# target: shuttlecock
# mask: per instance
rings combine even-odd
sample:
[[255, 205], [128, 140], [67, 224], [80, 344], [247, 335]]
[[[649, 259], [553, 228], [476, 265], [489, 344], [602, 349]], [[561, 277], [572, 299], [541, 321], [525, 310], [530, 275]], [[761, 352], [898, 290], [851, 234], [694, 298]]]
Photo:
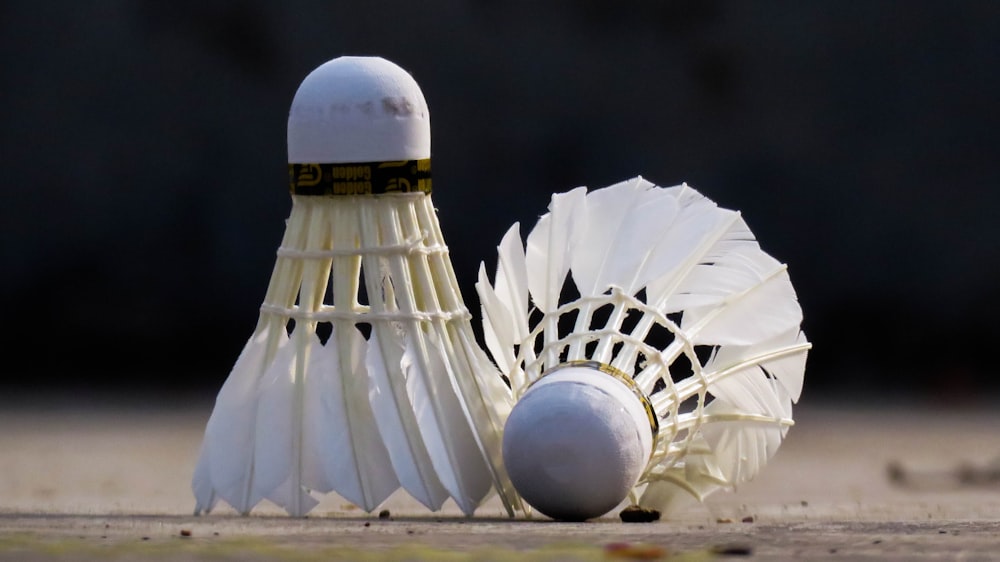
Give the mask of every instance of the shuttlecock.
[[639, 177], [588, 194], [585, 187], [556, 195], [522, 246], [517, 223], [502, 238], [494, 284], [481, 264], [477, 286], [483, 311], [484, 338], [494, 359], [510, 381], [517, 402], [506, 423], [502, 452], [509, 476], [525, 502], [555, 519], [582, 520], [603, 515], [627, 498], [644, 507], [666, 510], [687, 493], [701, 500], [718, 489], [732, 489], [754, 477], [776, 451], [792, 422], [792, 405], [800, 395], [809, 343], [800, 328], [802, 313], [785, 267], [762, 250], [739, 213], [721, 208], [687, 185], [662, 189]]
[[476, 343], [431, 200], [429, 111], [422, 92], [409, 73], [381, 57], [344, 57], [320, 65], [302, 81], [292, 101], [288, 122], [288, 154], [292, 207], [256, 328], [219, 393], [207, 427], [193, 482], [197, 513], [210, 511], [220, 498], [244, 515], [265, 498], [297, 516], [306, 514], [326, 492], [332, 491], [370, 512], [401, 486], [428, 509], [438, 510], [449, 497], [468, 515], [495, 489], [512, 515], [520, 506], [500, 460], [500, 435], [513, 398], [496, 369]]

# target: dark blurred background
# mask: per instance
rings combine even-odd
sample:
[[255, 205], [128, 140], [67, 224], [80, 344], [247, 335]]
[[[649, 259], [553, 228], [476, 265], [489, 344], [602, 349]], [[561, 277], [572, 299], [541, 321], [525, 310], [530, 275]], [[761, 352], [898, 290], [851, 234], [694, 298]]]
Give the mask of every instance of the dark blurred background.
[[399, 2], [154, 0], [52, 1], [5, 0], [0, 6], [0, 178], [3, 186], [0, 294], [6, 323], [0, 392], [20, 389], [187, 390], [214, 396], [254, 326], [288, 213], [285, 131], [288, 106], [299, 83], [314, 67], [341, 54], [381, 55], [409, 70], [421, 86], [431, 108], [436, 206], [466, 300], [479, 316], [473, 283], [480, 259], [495, 264], [495, 246], [511, 222], [532, 225], [552, 193], [583, 185], [599, 187], [638, 175], [665, 186], [686, 181], [725, 207], [740, 209], [766, 250], [787, 264], [805, 312], [805, 329], [814, 343], [804, 397], [916, 397], [942, 403], [1000, 389], [995, 356], [1000, 308], [1000, 108], [1000, 2], [751, 2], [704, 0], [696, 2], [514, 1]]

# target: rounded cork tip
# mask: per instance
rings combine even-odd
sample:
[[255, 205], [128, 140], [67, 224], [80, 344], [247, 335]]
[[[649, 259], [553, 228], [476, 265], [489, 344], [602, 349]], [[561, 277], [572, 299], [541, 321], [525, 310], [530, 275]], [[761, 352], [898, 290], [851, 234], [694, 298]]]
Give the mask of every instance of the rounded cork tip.
[[378, 162], [425, 159], [430, 157], [430, 121], [428, 108], [422, 92], [414, 78], [398, 65], [383, 58], [371, 56], [341, 56], [324, 63], [308, 74], [297, 89], [290, 108], [288, 122], [288, 163], [335, 163]]
[[652, 443], [649, 423], [638, 398], [622, 382], [588, 367], [570, 367], [539, 379], [515, 405], [505, 424], [502, 446], [503, 459], [512, 483], [525, 501], [543, 514], [558, 520], [581, 521], [602, 516], [623, 501], [638, 479], [650, 455]]

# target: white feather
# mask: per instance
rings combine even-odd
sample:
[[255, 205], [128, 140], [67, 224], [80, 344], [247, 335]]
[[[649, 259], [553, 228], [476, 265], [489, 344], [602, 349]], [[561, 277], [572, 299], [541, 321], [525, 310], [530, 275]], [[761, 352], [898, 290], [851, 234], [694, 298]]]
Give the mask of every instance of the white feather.
[[[311, 356], [306, 396], [306, 431], [304, 437], [308, 450], [317, 453], [323, 479], [335, 492], [370, 513], [400, 486], [387, 451], [379, 433], [368, 397], [367, 370], [365, 366], [366, 342], [360, 333], [352, 326], [345, 327], [335, 327], [326, 345], [315, 348]], [[311, 489], [324, 491], [313, 485]]]
[[[461, 376], [477, 376], [473, 373], [459, 372], [453, 345], [448, 332], [448, 322], [439, 315], [429, 321], [410, 320], [403, 323], [406, 347], [401, 361], [408, 392], [426, 446], [439, 478], [454, 500], [465, 513], [470, 515], [492, 487], [491, 469], [486, 464], [486, 456], [478, 446], [471, 425], [481, 423], [466, 416], [466, 397], [459, 394], [457, 378]], [[465, 312], [458, 298], [446, 291], [457, 291], [450, 267], [444, 264], [439, 254], [428, 253], [425, 257], [404, 261], [402, 256], [391, 256], [387, 261], [387, 268], [394, 282], [398, 282], [395, 295], [400, 311], [414, 315], [442, 311], [441, 303], [450, 304], [448, 311]], [[425, 197], [417, 204], [398, 214], [399, 229], [404, 232], [420, 232], [424, 235], [420, 243], [424, 248], [444, 246], [429, 202]], [[390, 230], [387, 241], [399, 243], [398, 232]], [[523, 249], [520, 260], [523, 270]], [[524, 278], [524, 273], [520, 272], [517, 278]]]
[[[319, 454], [306, 440], [305, 434], [311, 422], [309, 417], [319, 413], [306, 411], [305, 396], [313, 362], [312, 353], [322, 347], [315, 333], [315, 321], [299, 320], [288, 343], [278, 349], [259, 389], [253, 489], [260, 495], [282, 507], [292, 516], [303, 516], [319, 502], [310, 494], [310, 485], [319, 491], [327, 491], [331, 485], [322, 473]], [[311, 314], [319, 310], [327, 287], [331, 262], [330, 258], [292, 261], [279, 259], [279, 273], [273, 277], [268, 297], [272, 299], [276, 297], [272, 288], [277, 287], [277, 298], [289, 306], [298, 285], [299, 309]], [[320, 251], [335, 243], [327, 211], [322, 202], [306, 198], [293, 207], [293, 217], [297, 218], [296, 225], [288, 230], [298, 233], [293, 243], [307, 251]], [[352, 264], [340, 259], [335, 265], [342, 270], [352, 270]], [[347, 217], [339, 217], [338, 228], [344, 229]], [[342, 241], [345, 237], [338, 235], [336, 239]]]
[[758, 250], [755, 255], [738, 252], [722, 257], [711, 265], [700, 265], [682, 287], [688, 290], [688, 300], [699, 297], [709, 301], [695, 306], [691, 301], [684, 309], [681, 327], [696, 343], [746, 345], [773, 337], [796, 327], [801, 323], [802, 313], [785, 267], [769, 256]]
[[[711, 252], [719, 239], [731, 231], [733, 221], [738, 219], [738, 214], [718, 207], [715, 203], [683, 183], [677, 187], [650, 189], [659, 198], [674, 201], [677, 208], [672, 221], [667, 221], [656, 239], [645, 244], [651, 248], [648, 253], [655, 256], [655, 265], [642, 280], [646, 289], [646, 302], [665, 313], [672, 311], [667, 299], [679, 291], [678, 287], [707, 253]], [[632, 372], [638, 350], [633, 342], [626, 342], [612, 364], [617, 368], [626, 372]], [[649, 332], [654, 320], [652, 316], [646, 315], [634, 332], [641, 336]], [[633, 294], [639, 290], [639, 285], [626, 293]]]
[[192, 479], [192, 490], [195, 496], [196, 502], [194, 514], [195, 516], [210, 512], [217, 505], [218, 501], [212, 481], [209, 463], [209, 454], [207, 450], [208, 443], [203, 442], [200, 448], [198, 458]]
[[514, 347], [520, 339], [516, 337], [516, 327], [513, 314], [499, 296], [489, 281], [485, 268], [485, 264], [481, 263], [479, 270], [479, 278], [475, 286], [480, 299], [485, 343], [498, 367], [510, 377], [515, 361], [515, 354]]
[[804, 332], [794, 329], [788, 333], [777, 336], [774, 348], [784, 345], [784, 349], [797, 349], [797, 351], [784, 354], [762, 363], [763, 367], [781, 383], [792, 402], [797, 402], [802, 392], [807, 358], [811, 345], [808, 341]]
[[[471, 327], [452, 266], [445, 253], [430, 252], [425, 261], [418, 261], [413, 269], [420, 295], [424, 302], [454, 312], [447, 320], [439, 318], [429, 323], [431, 337], [429, 341], [438, 347], [451, 371], [447, 379], [438, 378], [438, 385], [451, 386], [456, 398], [453, 408], [456, 413], [461, 413], [478, 454], [459, 459], [464, 471], [469, 471], [476, 483], [470, 489], [472, 495], [456, 501], [461, 505], [474, 506], [480, 504], [490, 492], [491, 481], [509, 515], [513, 516], [524, 509], [505, 471], [500, 453], [500, 445], [504, 422], [511, 407], [512, 397], [500, 374], [475, 342]], [[432, 247], [444, 247], [444, 242], [430, 198], [426, 196], [415, 206], [417, 222], [427, 237], [424, 241]], [[514, 236], [511, 243], [520, 255], [520, 275], [525, 276], [523, 251], [520, 247], [519, 236]], [[524, 318], [521, 324], [526, 325], [528, 319]], [[527, 300], [527, 290], [522, 294]]]
[[[208, 512], [221, 498], [242, 514], [247, 514], [263, 497], [254, 491], [256, 434], [258, 388], [278, 349], [286, 345], [288, 340], [285, 330], [285, 319], [271, 314], [261, 314], [257, 328], [245, 346], [220, 391], [206, 430], [199, 460], [195, 471], [193, 486], [196, 496], [196, 513]], [[302, 264], [280, 256], [275, 265], [265, 298], [265, 304], [288, 308], [294, 303], [302, 277]], [[310, 216], [314, 213], [310, 205], [293, 197], [292, 211], [281, 244], [286, 247], [303, 247], [309, 235]]]
[[[196, 494], [198, 512], [206, 512], [213, 507], [218, 499], [224, 500], [240, 513], [247, 513], [262, 498], [252, 492], [250, 483], [254, 454], [257, 388], [266, 366], [267, 349], [272, 338], [268, 323], [264, 323], [261, 328], [248, 340], [220, 391], [206, 428], [201, 453], [193, 484]], [[278, 334], [279, 346], [288, 340], [282, 329]]]
[[[670, 472], [670, 478], [660, 479], [643, 498], [643, 505], [665, 509], [664, 499], [674, 492], [669, 489], [677, 487], [700, 497], [718, 489], [733, 488], [757, 475], [776, 452], [792, 422], [792, 405], [801, 392], [806, 356], [810, 346], [798, 328], [748, 346], [727, 345], [718, 347], [702, 369], [702, 375], [679, 382], [676, 386], [677, 395], [692, 396], [707, 382], [707, 391], [714, 397], [699, 417], [692, 413], [679, 416], [681, 420], [698, 420], [700, 427], [698, 435], [708, 449], [686, 454], [684, 470]], [[665, 394], [654, 398], [654, 408], [665, 415], [672, 399]]]
[[[302, 516], [318, 503], [301, 484], [301, 440], [300, 426], [302, 413], [296, 409], [296, 371], [304, 371], [295, 341], [289, 340], [279, 348], [271, 365], [264, 375], [259, 391], [256, 424], [252, 487], [254, 496], [268, 499], [294, 516]], [[314, 342], [303, 342], [310, 347]]]
[[[558, 307], [561, 294], [579, 238], [576, 233], [586, 231], [587, 214], [586, 210], [587, 188], [579, 187], [566, 193], [553, 195], [549, 207], [549, 212], [543, 215], [527, 237], [525, 250], [529, 292], [536, 307], [544, 313], [551, 313]], [[558, 363], [558, 352], [551, 344], [558, 336], [558, 326], [555, 317], [549, 319], [544, 331], [546, 351], [544, 359], [546, 366]], [[504, 369], [515, 388], [521, 389], [525, 383], [520, 369]]]
[[[712, 272], [721, 271], [726, 260], [738, 253], [753, 253], [759, 251], [759, 246], [738, 213], [702, 202], [686, 207], [677, 224], [678, 240], [672, 245], [677, 248], [679, 258], [674, 268], [664, 275], [651, 281], [647, 288], [649, 302], [668, 312], [685, 310], [688, 306], [718, 301], [720, 289], [715, 286], [726, 281], [716, 277]], [[706, 278], [713, 282], [709, 287], [701, 285]], [[712, 269], [719, 263], [719, 270]]]
[[471, 515], [492, 487], [490, 474], [453, 389], [450, 385], [443, 384], [443, 377], [432, 377], [430, 373], [444, 373], [447, 368], [443, 360], [438, 340], [433, 332], [421, 334], [411, 332], [406, 335], [406, 348], [402, 360], [402, 367], [407, 384], [407, 392], [433, 465], [442, 484], [465, 514]]
[[515, 223], [505, 234], [498, 248], [498, 265], [494, 285], [494, 290], [497, 297], [506, 307], [511, 314], [511, 326], [515, 340], [520, 340], [526, 337], [528, 332], [528, 316], [529, 302], [528, 277], [525, 252], [520, 235], [519, 224]]
[[404, 349], [401, 336], [391, 332], [388, 326], [376, 325], [371, 335], [366, 358], [366, 364], [369, 375], [369, 394], [375, 420], [399, 482], [406, 491], [418, 501], [433, 512], [439, 510], [448, 497], [448, 492], [441, 484], [423, 440], [418, 420], [408, 396], [406, 380], [401, 366]]
[[[571, 256], [571, 270], [576, 287], [583, 298], [601, 295], [614, 286], [629, 296], [642, 287], [649, 278], [656, 277], [658, 261], [653, 254], [658, 245], [652, 241], [661, 239], [677, 212], [677, 200], [640, 177], [588, 193], [584, 207], [585, 229], [574, 231], [579, 240]], [[593, 303], [585, 299], [576, 318], [574, 333], [581, 334], [590, 328]], [[584, 354], [584, 343], [589, 338], [577, 337], [571, 341], [567, 358], [573, 360], [589, 358]], [[601, 340], [592, 358], [603, 362], [608, 359], [613, 338], [605, 336]], [[623, 309], [618, 302], [608, 323], [609, 327], [615, 327], [621, 322]], [[550, 353], [545, 368], [551, 368], [554, 354]], [[549, 321], [549, 333], [554, 325]]]
[[690, 448], [682, 460], [668, 467], [656, 469], [646, 476], [648, 483], [639, 500], [640, 505], [657, 509], [663, 512], [671, 512], [684, 502], [685, 497], [703, 501], [711, 494], [727, 487], [728, 483], [725, 475], [719, 466], [707, 442], [701, 436], [693, 438]]
[[524, 512], [525, 508], [508, 475], [503, 463], [501, 451], [501, 444], [504, 425], [513, 405], [512, 393], [486, 355], [472, 340], [471, 334], [464, 330], [457, 330], [457, 340], [464, 344], [460, 347], [468, 352], [468, 356], [461, 359], [466, 372], [477, 373], [475, 377], [461, 377], [456, 380], [462, 388], [462, 395], [468, 397], [469, 416], [479, 422], [472, 426], [477, 432], [477, 442], [487, 461], [487, 465], [490, 469], [495, 489], [509, 515], [513, 516], [518, 512]]
[[769, 415], [749, 417], [746, 411], [722, 399], [715, 399], [705, 410], [706, 418], [732, 418], [728, 421], [712, 421], [702, 426], [701, 433], [713, 451], [714, 458], [726, 481], [728, 487], [735, 487], [754, 478], [778, 449], [787, 430], [779, 417]]
[[650, 248], [654, 248], [676, 213], [676, 201], [668, 197], [661, 197], [662, 190], [652, 190], [655, 186], [640, 177], [589, 193], [587, 197], [584, 217], [586, 228], [578, 232], [579, 240], [572, 255], [571, 266], [574, 280], [581, 295], [588, 296], [600, 294], [613, 285], [628, 291], [644, 284], [644, 279], [648, 274]]
[[[687, 262], [692, 261], [699, 250], [719, 227], [725, 223], [730, 212], [720, 209], [714, 203], [684, 184], [670, 188], [649, 190], [664, 201], [659, 205], [663, 210], [658, 220], [663, 222], [663, 228], [655, 233], [656, 239], [645, 244], [650, 247], [645, 251], [655, 258], [647, 274], [640, 279], [638, 286], [652, 285], [654, 280], [669, 279], [686, 268]], [[655, 298], [647, 297], [650, 302], [656, 302]], [[668, 216], [669, 207], [674, 207]], [[650, 288], [651, 293], [657, 292]]]
[[718, 347], [704, 367], [704, 375], [709, 382], [709, 389], [715, 395], [730, 398], [725, 392], [727, 381], [760, 374], [762, 369], [771, 374], [783, 387], [779, 390], [794, 402], [798, 400], [803, 386], [805, 366], [810, 343], [806, 340], [804, 333], [796, 327], [776, 336], [761, 340], [751, 345], [745, 346], [729, 345]]
[[570, 268], [570, 258], [573, 254], [577, 245], [576, 232], [586, 231], [586, 187], [578, 187], [568, 192], [553, 195], [549, 207], [549, 212], [542, 216], [527, 238], [525, 250], [529, 289], [535, 306], [543, 312], [552, 312], [559, 304], [560, 293]]
[[309, 491], [296, 484], [295, 477], [291, 474], [285, 480], [270, 492], [266, 498], [285, 510], [289, 514], [296, 517], [302, 517], [318, 505], [319, 501], [310, 495]]

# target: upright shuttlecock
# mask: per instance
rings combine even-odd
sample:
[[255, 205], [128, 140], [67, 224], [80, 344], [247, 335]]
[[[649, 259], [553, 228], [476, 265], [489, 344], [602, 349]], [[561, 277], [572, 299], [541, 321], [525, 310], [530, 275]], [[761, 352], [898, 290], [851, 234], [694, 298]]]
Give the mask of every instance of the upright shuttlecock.
[[477, 285], [484, 315], [484, 335], [490, 352], [511, 383], [517, 403], [506, 422], [502, 453], [510, 478], [527, 503], [553, 518], [579, 520], [601, 516], [627, 497], [641, 506], [665, 510], [685, 492], [701, 499], [719, 489], [731, 489], [755, 476], [777, 449], [792, 422], [792, 405], [800, 395], [809, 344], [800, 328], [802, 314], [785, 266], [761, 250], [739, 213], [722, 208], [686, 185], [662, 189], [639, 177], [588, 193], [584, 187], [556, 195], [522, 246], [517, 223], [507, 233], [500, 244], [495, 283], [491, 285], [482, 264]]
[[292, 101], [288, 123], [288, 155], [292, 208], [256, 328], [219, 393], [207, 427], [193, 483], [198, 513], [210, 511], [220, 498], [244, 514], [265, 498], [298, 517], [316, 506], [321, 493], [332, 491], [370, 512], [401, 486], [430, 510], [438, 510], [450, 496], [469, 515], [495, 489], [510, 513], [519, 508], [519, 501], [503, 471], [499, 450], [502, 426], [513, 399], [485, 353], [477, 347], [431, 199], [429, 111], [415, 79], [397, 65], [378, 57], [339, 57], [319, 66], [303, 80]]

